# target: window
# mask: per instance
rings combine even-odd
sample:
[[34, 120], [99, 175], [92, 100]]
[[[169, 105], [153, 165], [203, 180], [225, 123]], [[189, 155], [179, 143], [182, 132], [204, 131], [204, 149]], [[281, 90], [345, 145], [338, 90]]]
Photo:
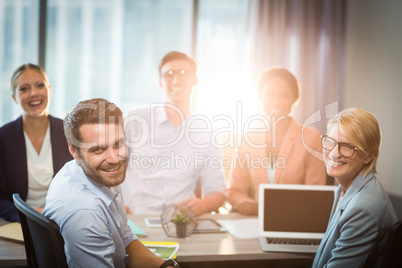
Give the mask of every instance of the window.
[[138, 0], [134, 1], [115, 1], [111, 0], [95, 1], [59, 1], [49, 1], [48, 8], [46, 69], [54, 86], [53, 94], [54, 98], [52, 110], [59, 115], [63, 115], [80, 100], [96, 97], [102, 97], [117, 103], [125, 112], [154, 101], [163, 101], [163, 95], [158, 85], [158, 63], [165, 53], [174, 49], [189, 53], [191, 48], [192, 22], [192, 2], [187, 0], [159, 1]]
[[2, 0], [0, 3], [0, 89], [0, 125], [17, 118], [21, 113], [20, 109], [14, 102], [11, 97], [12, 93], [10, 83], [12, 74], [16, 68], [25, 63], [31, 62], [36, 64], [38, 56], [38, 34], [39, 24], [38, 9], [39, 5], [38, 0]]
[[[189, 54], [196, 59], [199, 69], [200, 82], [197, 88], [195, 109], [210, 116], [221, 113], [234, 115], [236, 107], [236, 101], [244, 96], [249, 80], [245, 39], [246, 35], [248, 0], [201, 0], [197, 1], [179, 0], [47, 0], [47, 11], [45, 68], [52, 86], [51, 114], [63, 118], [66, 112], [80, 100], [96, 97], [102, 97], [114, 102], [126, 113], [133, 109], [164, 100], [164, 94], [158, 83], [158, 65], [163, 56], [169, 51], [176, 50]], [[3, 64], [0, 71], [2, 106], [0, 117], [1, 125], [16, 118], [21, 112], [17, 105], [10, 101], [10, 89], [9, 82], [12, 72], [20, 65], [27, 62], [38, 63], [38, 45], [39, 1], [20, 0], [14, 1], [0, 1], [0, 43], [5, 44], [0, 51], [0, 60]], [[193, 21], [194, 3], [198, 3], [198, 19], [195, 26]], [[197, 27], [197, 35], [193, 41], [193, 28]], [[222, 105], [223, 99], [229, 106]]]
[[198, 23], [197, 48], [197, 60], [199, 71], [200, 82], [195, 97], [195, 109], [201, 113], [211, 117], [222, 114], [235, 119], [239, 112], [245, 115], [251, 115], [252, 112], [256, 112], [254, 108], [257, 95], [257, 91], [253, 86], [251, 80], [249, 54], [247, 48], [247, 30], [246, 32], [247, 21], [248, 1], [240, 0], [221, 0], [219, 1], [209, 0], [200, 1]]

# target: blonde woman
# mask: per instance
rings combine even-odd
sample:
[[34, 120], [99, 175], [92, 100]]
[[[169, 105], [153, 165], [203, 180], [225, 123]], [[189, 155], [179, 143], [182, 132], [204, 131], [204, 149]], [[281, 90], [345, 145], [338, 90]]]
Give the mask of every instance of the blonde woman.
[[51, 94], [51, 87], [45, 71], [39, 66], [32, 64], [24, 64], [15, 71], [11, 78], [12, 97], [16, 104], [20, 106], [23, 112], [22, 116], [0, 128], [0, 217], [9, 221], [19, 221], [18, 214], [12, 200], [12, 193], [18, 193], [25, 202], [41, 212], [45, 204], [45, 199], [49, 185], [53, 177], [64, 164], [73, 158], [69, 152], [63, 129], [63, 121], [51, 116], [48, 111]]
[[343, 111], [336, 117], [330, 120], [327, 126], [328, 134], [322, 136], [323, 153], [328, 175], [332, 176], [339, 182], [329, 223], [314, 260], [313, 267], [380, 267], [385, 243], [391, 226], [397, 221], [397, 217], [386, 192], [376, 176], [376, 166], [381, 140], [381, 134], [378, 122], [374, 116], [368, 112], [357, 108], [352, 108]]

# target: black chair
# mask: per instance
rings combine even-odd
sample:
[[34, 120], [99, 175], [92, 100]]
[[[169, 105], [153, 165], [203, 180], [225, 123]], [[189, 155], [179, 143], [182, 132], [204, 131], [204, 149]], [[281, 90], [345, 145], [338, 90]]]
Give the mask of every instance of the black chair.
[[24, 240], [27, 259], [28, 267], [50, 268], [63, 267], [68, 267], [64, 250], [64, 241], [61, 235], [58, 225], [38, 212], [28, 205], [20, 198], [19, 194], [13, 194], [14, 203], [18, 210], [23, 233]]
[[381, 267], [384, 268], [398, 268], [402, 267], [402, 221], [399, 221], [392, 226], [390, 236], [386, 246], [384, 255]]

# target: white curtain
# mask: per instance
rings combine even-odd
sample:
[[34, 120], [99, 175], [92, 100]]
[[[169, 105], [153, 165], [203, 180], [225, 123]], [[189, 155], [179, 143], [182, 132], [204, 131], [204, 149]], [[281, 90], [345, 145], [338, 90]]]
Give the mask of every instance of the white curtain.
[[295, 75], [301, 86], [301, 97], [293, 112], [294, 117], [301, 123], [305, 122], [308, 118], [320, 113], [322, 119], [315, 117], [313, 126], [325, 133], [326, 119], [343, 108], [344, 69], [344, 56], [346, 5], [345, 0], [250, 0], [249, 6], [248, 33], [251, 44], [251, 60], [253, 64], [253, 80], [256, 81], [263, 70], [275, 66], [287, 68]]

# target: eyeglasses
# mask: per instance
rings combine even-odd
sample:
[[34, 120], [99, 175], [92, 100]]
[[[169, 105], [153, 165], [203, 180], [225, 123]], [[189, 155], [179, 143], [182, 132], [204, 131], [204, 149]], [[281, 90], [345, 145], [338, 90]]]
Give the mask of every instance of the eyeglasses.
[[188, 70], [184, 69], [179, 69], [181, 70], [168, 70], [162, 74], [162, 76], [166, 81], [170, 81], [173, 80], [174, 76], [177, 76], [179, 80], [185, 81], [191, 78], [191, 74]]
[[346, 158], [348, 158], [352, 157], [355, 151], [361, 150], [361, 149], [349, 143], [339, 142], [338, 142], [332, 138], [331, 138], [326, 135], [321, 135], [321, 144], [323, 148], [327, 151], [332, 151], [338, 144], [338, 151], [340, 155]]

